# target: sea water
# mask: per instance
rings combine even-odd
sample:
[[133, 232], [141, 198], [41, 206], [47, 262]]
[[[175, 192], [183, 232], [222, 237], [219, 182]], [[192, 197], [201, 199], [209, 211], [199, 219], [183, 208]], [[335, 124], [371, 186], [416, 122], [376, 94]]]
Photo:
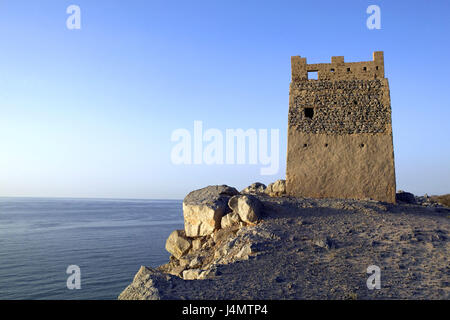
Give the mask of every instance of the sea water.
[[[0, 299], [116, 299], [122, 290], [130, 283], [141, 265], [154, 267], [168, 262], [169, 255], [164, 248], [166, 239], [173, 230], [183, 228], [182, 200], [137, 200], [115, 199], [66, 199], [34, 198], [0, 198]], [[81, 289], [67, 289], [67, 279], [72, 275], [65, 272], [70, 265], [80, 266]]]

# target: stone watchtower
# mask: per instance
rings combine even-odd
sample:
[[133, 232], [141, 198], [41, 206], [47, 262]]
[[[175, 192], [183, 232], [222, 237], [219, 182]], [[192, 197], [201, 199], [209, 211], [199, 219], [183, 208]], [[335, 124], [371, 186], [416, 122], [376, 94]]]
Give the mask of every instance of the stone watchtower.
[[384, 76], [384, 61], [383, 52], [379, 51], [373, 53], [373, 61], [346, 63], [343, 56], [331, 57], [331, 63], [307, 64], [306, 59], [299, 56], [291, 57], [292, 80], [290, 86], [286, 184], [288, 194], [300, 197], [370, 199], [395, 203], [396, 185], [395, 178], [390, 99], [388, 80]]

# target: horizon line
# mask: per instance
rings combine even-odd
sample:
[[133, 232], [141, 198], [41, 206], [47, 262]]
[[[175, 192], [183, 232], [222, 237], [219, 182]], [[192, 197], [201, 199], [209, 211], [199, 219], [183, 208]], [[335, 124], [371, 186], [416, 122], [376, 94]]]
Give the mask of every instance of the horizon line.
[[183, 201], [183, 199], [173, 198], [172, 199], [168, 198], [129, 198], [101, 197], [90, 197], [60, 196], [4, 196], [0, 195], [0, 199], [11, 198], [19, 198], [40, 199], [63, 199], [84, 200], [133, 200], [154, 201]]

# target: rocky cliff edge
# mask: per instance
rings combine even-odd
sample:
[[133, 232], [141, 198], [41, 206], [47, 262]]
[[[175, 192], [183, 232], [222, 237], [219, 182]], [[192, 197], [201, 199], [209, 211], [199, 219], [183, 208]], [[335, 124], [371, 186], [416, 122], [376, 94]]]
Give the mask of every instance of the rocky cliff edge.
[[[363, 201], [351, 200], [294, 198], [285, 195], [285, 182], [281, 180], [267, 186], [257, 182], [240, 192], [229, 186], [211, 186], [191, 192], [183, 201], [184, 230], [174, 230], [167, 240], [166, 249], [171, 253], [170, 262], [155, 269], [142, 266], [129, 286], [120, 294], [119, 299], [349, 299], [449, 299], [450, 209], [427, 196], [418, 197], [406, 192], [398, 192], [396, 205], [367, 200]], [[381, 268], [381, 289], [369, 290], [366, 284], [368, 276], [367, 269], [371, 264]]]

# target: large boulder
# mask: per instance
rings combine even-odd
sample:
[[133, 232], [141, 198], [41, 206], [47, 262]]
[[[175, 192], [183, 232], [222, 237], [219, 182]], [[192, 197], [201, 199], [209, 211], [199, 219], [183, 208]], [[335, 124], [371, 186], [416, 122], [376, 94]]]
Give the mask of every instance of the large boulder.
[[269, 184], [265, 190], [265, 194], [266, 192], [269, 196], [276, 197], [281, 196], [285, 194], [286, 194], [286, 182], [287, 181], [279, 179], [281, 180], [278, 180], [273, 183]]
[[165, 247], [168, 252], [172, 254], [175, 258], [180, 259], [183, 255], [187, 253], [191, 247], [191, 240], [187, 238], [184, 230], [176, 230], [171, 233], [166, 242], [166, 246]]
[[396, 193], [396, 201], [399, 201], [412, 204], [416, 204], [416, 200], [414, 195], [411, 193], [400, 190]]
[[231, 197], [228, 203], [229, 207], [233, 210], [233, 212], [238, 214], [241, 220], [247, 223], [256, 223], [260, 217], [261, 213], [262, 205], [260, 201], [256, 197], [249, 195], [238, 195]]
[[232, 196], [239, 194], [239, 192], [234, 188], [224, 185], [219, 185], [215, 186], [210, 186], [190, 192], [185, 198], [183, 202], [183, 212], [186, 236], [193, 237], [205, 236], [213, 233], [215, 229], [220, 229], [222, 216], [229, 212], [228, 201]]
[[264, 193], [266, 188], [267, 188], [266, 185], [262, 184], [262, 183], [257, 182], [255, 183], [254, 183], [242, 190], [241, 193], [248, 194], [253, 194]]

